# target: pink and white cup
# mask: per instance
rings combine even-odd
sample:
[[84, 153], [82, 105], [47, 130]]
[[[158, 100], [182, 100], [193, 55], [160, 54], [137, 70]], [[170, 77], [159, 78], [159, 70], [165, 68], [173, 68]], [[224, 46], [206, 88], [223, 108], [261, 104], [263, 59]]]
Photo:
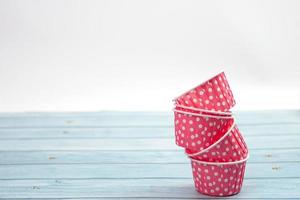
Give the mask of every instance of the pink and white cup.
[[224, 135], [220, 138], [215, 140], [212, 145], [207, 148], [202, 150], [198, 150], [198, 151], [188, 148], [185, 149], [185, 153], [190, 157], [198, 160], [212, 162], [227, 162], [238, 161], [244, 159], [248, 156], [248, 149], [243, 137], [240, 132], [235, 123], [234, 122]]
[[239, 193], [242, 187], [246, 165], [246, 162], [248, 158], [247, 156], [246, 158], [238, 161], [222, 163], [214, 162], [208, 162], [197, 160], [192, 158], [191, 161], [194, 182], [196, 190], [201, 193], [206, 195], [215, 196], [228, 196], [233, 195]]
[[214, 144], [217, 141], [225, 134], [234, 121], [232, 116], [227, 116], [209, 115], [198, 113], [189, 112], [179, 108], [174, 108], [175, 138], [176, 145], [186, 148], [190, 149], [194, 152], [198, 152], [203, 150]]
[[228, 114], [228, 112], [235, 104], [235, 100], [231, 90], [224, 72], [219, 74], [201, 84], [190, 90], [181, 95], [173, 100], [178, 107], [188, 108], [195, 109], [199, 111], [207, 111]]

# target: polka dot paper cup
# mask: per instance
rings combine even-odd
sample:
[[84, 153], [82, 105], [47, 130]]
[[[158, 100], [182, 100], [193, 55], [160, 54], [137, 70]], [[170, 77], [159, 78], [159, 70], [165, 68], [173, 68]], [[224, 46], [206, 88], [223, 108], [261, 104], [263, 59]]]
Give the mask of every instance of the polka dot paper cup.
[[246, 144], [241, 134], [241, 133], [235, 124], [236, 123], [233, 123], [226, 133], [220, 138], [218, 140], [214, 141], [212, 145], [205, 149], [204, 150], [196, 151], [192, 149], [185, 149], [185, 152], [188, 156], [198, 160], [204, 161], [215, 162], [229, 162], [236, 161], [244, 159], [248, 156], [248, 149]]
[[195, 109], [199, 111], [208, 111], [226, 114], [235, 104], [235, 100], [231, 90], [228, 83], [224, 72], [223, 72], [192, 89], [186, 92], [173, 100], [177, 106], [187, 107], [190, 108]]
[[203, 194], [213, 196], [228, 196], [233, 195], [239, 193], [242, 187], [246, 165], [246, 161], [248, 158], [247, 156], [245, 159], [238, 161], [234, 162], [220, 163], [208, 162], [200, 161], [195, 159], [191, 159], [191, 162], [195, 187], [197, 191]]
[[175, 135], [175, 141], [177, 145], [186, 148], [193, 150], [194, 152], [198, 152], [207, 148], [217, 141], [224, 135], [232, 124], [234, 120], [231, 116], [215, 116], [189, 112], [175, 108], [174, 111]]

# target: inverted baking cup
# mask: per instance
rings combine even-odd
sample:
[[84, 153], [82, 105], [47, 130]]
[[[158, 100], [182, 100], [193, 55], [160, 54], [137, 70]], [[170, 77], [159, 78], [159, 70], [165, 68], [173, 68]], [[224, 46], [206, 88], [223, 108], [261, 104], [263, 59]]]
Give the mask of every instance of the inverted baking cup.
[[235, 120], [230, 110], [235, 105], [235, 101], [224, 72], [222, 72], [212, 78], [174, 99], [174, 113], [175, 135], [175, 141], [177, 145], [185, 149], [185, 154], [191, 159], [191, 163], [195, 187], [197, 191], [203, 194], [214, 196], [228, 196], [236, 194], [240, 192], [242, 186], [246, 164], [249, 154], [247, 146], [242, 135], [235, 122]]

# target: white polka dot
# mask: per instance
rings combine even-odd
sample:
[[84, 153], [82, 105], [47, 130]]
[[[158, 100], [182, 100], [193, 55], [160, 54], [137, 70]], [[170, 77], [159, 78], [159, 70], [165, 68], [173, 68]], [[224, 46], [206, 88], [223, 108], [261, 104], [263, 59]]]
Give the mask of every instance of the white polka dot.
[[209, 104], [209, 100], [205, 100], [205, 103], [208, 104]]

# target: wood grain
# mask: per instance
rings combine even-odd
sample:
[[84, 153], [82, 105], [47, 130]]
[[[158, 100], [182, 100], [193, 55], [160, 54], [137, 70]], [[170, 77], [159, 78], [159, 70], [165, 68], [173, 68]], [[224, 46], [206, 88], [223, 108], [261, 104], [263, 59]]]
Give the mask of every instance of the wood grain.
[[[96, 112], [92, 113], [0, 113], [0, 198], [9, 199], [132, 199], [209, 199], [208, 197], [197, 193], [194, 189], [189, 160], [185, 156], [182, 149], [174, 144], [173, 131], [173, 113], [139, 112]], [[243, 189], [241, 193], [229, 198], [238, 199], [300, 199], [300, 110], [280, 111], [235, 112], [239, 127], [245, 137], [250, 150], [250, 157], [248, 161]]]

